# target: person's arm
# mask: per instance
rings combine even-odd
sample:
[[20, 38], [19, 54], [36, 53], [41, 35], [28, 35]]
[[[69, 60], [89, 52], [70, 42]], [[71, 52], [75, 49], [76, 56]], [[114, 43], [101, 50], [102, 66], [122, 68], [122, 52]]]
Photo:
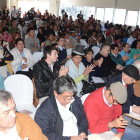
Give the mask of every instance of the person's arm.
[[77, 110], [78, 114], [79, 121], [78, 125], [78, 129], [79, 133], [78, 131], [79, 134], [84, 133], [87, 135], [88, 133], [88, 123], [84, 110], [81, 99], [80, 98], [76, 96], [75, 99], [75, 100], [72, 105], [73, 106], [75, 102], [75, 107], [78, 108], [78, 112]]
[[30, 68], [32, 68], [35, 63], [33, 56], [34, 55], [32, 55], [30, 50], [26, 50], [28, 58], [27, 56], [27, 66]]
[[118, 104], [114, 106], [114, 111], [113, 115], [114, 117], [113, 121], [109, 122], [108, 126], [110, 127], [108, 128], [117, 128], [117, 133], [121, 133], [124, 134], [125, 128], [127, 124], [127, 123], [126, 119], [125, 121], [122, 115], [122, 105]]
[[49, 80], [49, 77], [46, 81], [47, 76], [45, 79], [44, 76], [43, 69], [38, 65], [34, 65], [33, 68], [33, 75], [35, 82], [36, 89], [37, 88], [41, 90], [41, 91], [45, 91], [43, 92], [47, 94], [45, 95], [41, 95], [37, 94], [37, 97], [40, 98], [43, 96], [44, 97], [45, 96], [49, 96], [47, 95], [51, 92], [48, 91], [51, 91], [53, 86], [53, 80], [55, 79], [51, 78]]
[[75, 83], [79, 83], [80, 81], [84, 79], [85, 80], [87, 81], [88, 77], [88, 75], [84, 77], [83, 73], [82, 75], [79, 76], [74, 79]]
[[25, 41], [25, 48], [27, 48], [31, 50], [30, 46], [30, 42], [29, 38], [26, 38]]
[[3, 61], [12, 61], [13, 59], [13, 55], [9, 52], [7, 48], [4, 48], [5, 54], [5, 55], [3, 59]]
[[127, 85], [127, 90], [128, 96], [126, 101], [122, 106], [122, 112], [125, 113], [129, 113], [130, 111], [130, 106], [133, 106], [133, 103], [132, 99], [134, 94], [133, 85]]
[[[101, 110], [102, 106], [101, 108], [102, 105], [98, 104], [100, 102], [98, 101], [92, 100], [88, 100], [87, 103], [85, 100], [84, 107], [84, 108], [88, 122], [89, 128], [90, 133], [102, 133], [108, 131], [109, 131], [108, 122], [109, 121], [103, 121], [102, 118], [103, 113], [102, 115], [102, 108]], [[93, 94], [95, 93], [90, 93]]]
[[12, 54], [14, 58], [11, 64], [12, 67], [14, 72], [15, 73], [19, 64], [21, 63], [22, 59], [20, 56], [18, 56], [17, 52], [14, 50], [12, 50], [11, 53]]
[[[19, 127], [17, 127], [17, 131], [20, 132], [21, 132], [20, 134], [19, 132], [19, 136], [21, 135], [23, 136], [20, 136], [26, 138], [24, 137], [28, 138], [24, 140], [37, 140], [35, 139], [42, 140], [48, 140], [48, 138], [42, 133], [41, 129], [38, 125], [29, 115], [21, 113], [16, 113], [17, 119], [16, 117], [18, 123], [19, 122], [21, 125], [22, 126], [21, 129], [23, 129], [23, 130], [22, 132], [20, 129], [19, 131]], [[25, 133], [21, 133], [23, 132], [24, 131], [24, 132]], [[26, 124], [25, 122], [26, 119]], [[25, 130], [26, 130], [25, 132], [24, 129]]]

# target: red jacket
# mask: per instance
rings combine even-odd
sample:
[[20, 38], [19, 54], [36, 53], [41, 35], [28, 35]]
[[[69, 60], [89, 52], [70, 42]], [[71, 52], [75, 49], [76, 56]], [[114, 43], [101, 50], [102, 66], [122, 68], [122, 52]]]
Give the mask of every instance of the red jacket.
[[[110, 108], [104, 101], [103, 96], [103, 88], [101, 88], [91, 93], [87, 98], [84, 103], [84, 109], [88, 120], [89, 130], [92, 133], [102, 133], [108, 131], [109, 131], [108, 124], [110, 122], [119, 116], [123, 115], [122, 114], [122, 106], [120, 104], [114, 105], [113, 104]], [[118, 132], [124, 132], [124, 129], [117, 129]]]

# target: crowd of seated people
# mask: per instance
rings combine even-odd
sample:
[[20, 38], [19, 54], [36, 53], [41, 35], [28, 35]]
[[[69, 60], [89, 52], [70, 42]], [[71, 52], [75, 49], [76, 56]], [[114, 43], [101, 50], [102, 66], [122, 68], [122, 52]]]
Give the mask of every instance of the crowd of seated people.
[[[31, 121], [30, 118], [19, 113], [15, 114], [14, 106], [14, 102], [10, 94], [5, 91], [0, 91], [0, 120], [4, 122], [4, 117], [5, 113], [3, 109], [9, 108], [9, 119], [12, 117], [15, 123], [15, 118], [17, 115], [17, 120], [21, 118], [21, 123], [26, 117], [32, 125], [29, 127], [25, 127], [30, 132], [26, 133], [20, 133], [17, 128], [17, 132], [16, 130], [17, 124], [13, 123], [9, 126], [5, 121], [7, 129], [3, 129], [4, 124], [0, 124], [0, 136], [6, 139], [10, 138], [12, 132], [14, 132], [14, 137], [20, 140], [26, 137], [32, 140], [39, 135], [38, 139], [43, 140], [47, 139], [52, 140], [81, 140], [87, 138], [87, 134], [103, 133], [107, 131], [113, 131], [119, 139], [126, 140], [132, 139], [139, 140], [140, 134], [133, 128], [129, 128], [128, 117], [122, 117], [123, 113], [129, 113], [133, 112], [140, 115], [140, 96], [139, 92], [140, 88], [140, 29], [137, 25], [134, 30], [126, 25], [113, 24], [108, 22], [104, 24], [104, 30], [103, 26], [99, 20], [93, 18], [93, 14], [88, 20], [85, 21], [81, 11], [77, 16], [77, 19], [73, 20], [72, 16], [68, 16], [66, 12], [62, 17], [53, 15], [46, 10], [43, 15], [38, 9], [37, 13], [32, 7], [22, 18], [18, 14], [19, 11], [14, 7], [12, 14], [16, 11], [18, 16], [13, 15], [9, 15], [10, 11], [6, 8], [1, 10], [0, 19], [0, 90], [4, 90], [4, 80], [9, 76], [15, 74], [22, 74], [27, 76], [33, 81], [35, 94], [35, 98], [39, 100], [40, 107], [37, 110], [35, 117], [35, 122]], [[89, 95], [85, 101], [83, 106], [80, 99], [83, 88], [89, 88], [84, 85], [83, 80], [87, 81], [88, 84], [94, 83], [96, 85], [92, 80], [97, 77], [101, 78], [104, 82], [104, 87], [101, 88], [97, 87]], [[33, 55], [42, 52], [43, 56], [36, 64]], [[34, 131], [36, 135], [32, 136], [31, 127], [34, 127], [33, 131]], [[97, 54], [94, 54], [94, 48], [98, 48]], [[7, 99], [5, 100], [3, 93], [5, 94]]]

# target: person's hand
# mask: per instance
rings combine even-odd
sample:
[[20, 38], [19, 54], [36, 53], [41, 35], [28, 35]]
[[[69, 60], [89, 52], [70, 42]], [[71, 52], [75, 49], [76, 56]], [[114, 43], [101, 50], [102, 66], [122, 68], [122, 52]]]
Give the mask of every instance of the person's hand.
[[0, 59], [0, 63], [2, 61], [1, 57]]
[[123, 66], [119, 64], [117, 64], [116, 67], [116, 69], [121, 70], [123, 70]]
[[102, 67], [101, 66], [103, 62], [103, 57], [102, 57], [98, 60], [97, 61], [98, 67]]
[[90, 73], [93, 69], [95, 66], [96, 65], [92, 65], [91, 63], [91, 65], [86, 67], [83, 74], [84, 76], [84, 77]]
[[27, 64], [23, 64], [21, 67], [22, 70], [26, 68], [27, 66]]
[[37, 48], [37, 42], [35, 42], [34, 47], [35, 48]]
[[132, 112], [133, 112], [140, 115], [140, 106], [132, 106]]
[[26, 57], [22, 57], [22, 61], [23, 59], [26, 64], [27, 62], [27, 58]]
[[93, 63], [96, 67], [98, 64], [98, 60], [94, 60]]
[[67, 58], [71, 58], [72, 56], [71, 55], [67, 55]]
[[71, 140], [83, 140], [84, 138], [88, 138], [87, 137], [85, 133], [81, 133], [80, 135], [76, 136], [71, 136]]
[[83, 132], [81, 133], [79, 134], [81, 135], [79, 135], [81, 139], [87, 138], [86, 134]]
[[35, 48], [33, 46], [32, 51], [33, 53], [35, 49]]
[[122, 59], [125, 63], [129, 58], [129, 56], [125, 55], [122, 57]]
[[41, 49], [45, 47], [45, 42], [42, 42], [40, 48], [41, 46]]
[[22, 139], [24, 140], [29, 140], [29, 138], [27, 137], [25, 138]]
[[83, 139], [80, 139], [80, 136], [71, 136], [71, 140], [81, 140]]
[[111, 122], [110, 121], [108, 125], [109, 127], [110, 128], [125, 128], [127, 124], [127, 121], [122, 117], [124, 116], [121, 116], [115, 119]]
[[9, 57], [10, 55], [11, 54], [7, 54], [6, 57]]
[[133, 56], [133, 59], [138, 59], [136, 58], [140, 57], [140, 54], [137, 54]]
[[69, 71], [69, 67], [66, 67], [65, 69], [64, 65], [62, 66], [61, 67], [59, 71], [59, 77], [66, 75], [67, 75], [68, 71]]
[[120, 132], [120, 133], [115, 134], [115, 135], [112, 140], [121, 140], [121, 138], [123, 135], [124, 134]]

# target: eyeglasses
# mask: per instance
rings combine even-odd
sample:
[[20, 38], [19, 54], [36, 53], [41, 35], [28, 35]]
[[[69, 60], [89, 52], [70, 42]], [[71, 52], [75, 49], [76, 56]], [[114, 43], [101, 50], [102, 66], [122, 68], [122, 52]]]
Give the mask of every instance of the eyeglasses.
[[61, 94], [62, 98], [66, 101], [64, 102], [69, 102], [75, 98], [73, 97], [63, 97]]

